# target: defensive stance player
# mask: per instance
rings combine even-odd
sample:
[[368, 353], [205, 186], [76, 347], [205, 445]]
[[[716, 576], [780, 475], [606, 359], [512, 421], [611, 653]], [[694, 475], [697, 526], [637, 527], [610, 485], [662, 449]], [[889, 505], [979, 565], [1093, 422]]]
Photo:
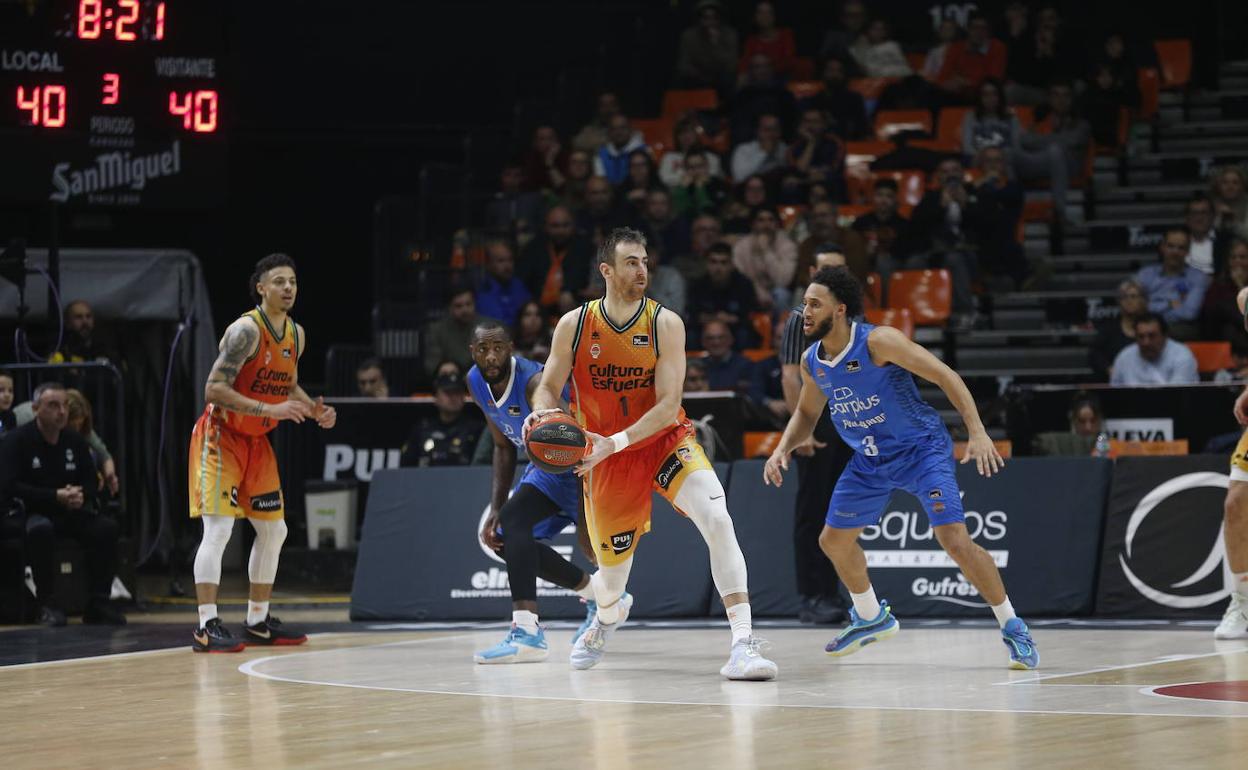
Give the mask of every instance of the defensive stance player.
[[582, 476], [586, 524], [600, 567], [591, 580], [597, 604], [596, 618], [572, 648], [571, 665], [578, 669], [590, 668], [602, 659], [606, 642], [621, 621], [625, 588], [638, 540], [650, 528], [651, 490], [659, 492], [695, 524], [708, 544], [713, 581], [726, 607], [732, 631], [730, 657], [720, 673], [730, 679], [768, 680], [776, 677], [777, 666], [760, 654], [761, 641], [753, 636], [746, 567], [725, 502], [725, 493], [680, 405], [685, 371], [685, 328], [680, 317], [644, 296], [648, 281], [646, 242], [640, 231], [619, 227], [608, 234], [598, 253], [598, 268], [605, 281], [606, 295], [562, 316], [555, 330], [551, 352], [533, 401], [535, 410], [526, 425], [558, 408], [562, 385], [572, 376], [571, 411], [592, 442], [592, 449], [576, 470]]
[[[574, 521], [580, 506], [580, 479], [571, 471], [555, 475], [530, 464], [509, 499], [508, 495], [515, 472], [518, 447], [522, 445], [523, 422], [531, 412], [531, 399], [540, 379], [542, 364], [515, 355], [512, 337], [506, 326], [490, 319], [476, 326], [470, 345], [474, 364], [467, 377], [471, 394], [487, 418], [494, 443], [491, 511], [480, 534], [483, 544], [500, 553], [506, 561], [513, 604], [513, 624], [506, 638], [493, 648], [475, 653], [474, 659], [481, 664], [533, 662], [545, 660], [549, 654], [544, 629], [538, 624], [536, 582], [538, 577], [574, 591], [587, 601], [588, 613], [573, 642], [587, 629], [597, 610], [589, 575], [562, 557], [549, 545], [538, 541], [555, 537]], [[582, 523], [576, 526], [582, 547], [592, 561], [594, 556]], [[622, 616], [626, 617], [631, 596], [622, 597]]]
[[[294, 261], [284, 254], [273, 254], [260, 259], [251, 278], [252, 295], [258, 305], [229, 325], [219, 345], [220, 353], [205, 383], [206, 410], [194, 426], [188, 459], [190, 516], [203, 520], [203, 536], [193, 565], [201, 626], [193, 634], [193, 649], [198, 652], [238, 652], [246, 645], [292, 645], [305, 643], [307, 636], [285, 627], [268, 612], [281, 547], [287, 534], [282, 493], [275, 456], [266, 435], [280, 421], [313, 419], [323, 428], [332, 428], [337, 414], [319, 398], [314, 401], [298, 386], [297, 363], [306, 345], [305, 331], [288, 316], [298, 294]], [[250, 593], [242, 641], [235, 639], [220, 621], [216, 604], [223, 556], [235, 519], [246, 516], [257, 534], [249, 558]]]
[[[1248, 432], [1244, 433], [1235, 449], [1231, 461], [1230, 481], [1224, 508], [1224, 523], [1223, 532], [1227, 559], [1232, 576], [1231, 597], [1223, 618], [1215, 631], [1215, 639], [1248, 639]], [[1239, 396], [1234, 405], [1234, 416], [1241, 425], [1248, 426], [1248, 387]], [[1242, 314], [1248, 301], [1248, 287], [1240, 291], [1237, 298], [1239, 308]], [[1232, 240], [1232, 249], [1241, 249], [1248, 245], [1239, 240]], [[1248, 327], [1248, 315], [1244, 323]]]
[[900, 628], [886, 601], [878, 601], [868, 578], [865, 555], [857, 541], [864, 527], [877, 524], [894, 489], [902, 489], [918, 497], [940, 544], [989, 604], [999, 621], [1013, 668], [1032, 669], [1038, 665], [1038, 653], [1025, 623], [1016, 617], [992, 557], [971, 540], [965, 526], [960, 492], [955, 478], [952, 441], [937, 412], [920, 398], [912, 373], [938, 386], [950, 399], [968, 428], [969, 440], [963, 463], [974, 460], [981, 475], [990, 476], [1004, 464], [981, 422], [972, 397], [961, 378], [954, 371], [896, 329], [852, 321], [862, 313], [862, 286], [845, 268], [820, 268], [805, 292], [803, 331], [813, 343], [803, 355], [801, 392], [798, 407], [764, 470], [764, 482], [780, 486], [792, 450], [809, 439], [820, 412], [827, 404], [839, 436], [856, 452], [834, 489], [820, 543], [854, 601], [850, 624], [825, 650], [838, 657], [895, 634]]

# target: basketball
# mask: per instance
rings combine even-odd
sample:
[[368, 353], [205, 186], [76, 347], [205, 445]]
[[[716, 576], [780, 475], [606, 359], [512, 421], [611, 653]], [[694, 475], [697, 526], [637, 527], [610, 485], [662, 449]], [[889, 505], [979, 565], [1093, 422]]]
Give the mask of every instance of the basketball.
[[561, 412], [547, 416], [535, 423], [528, 434], [526, 446], [531, 462], [543, 470], [552, 473], [561, 473], [567, 471], [584, 457], [589, 448], [586, 435], [572, 417]]

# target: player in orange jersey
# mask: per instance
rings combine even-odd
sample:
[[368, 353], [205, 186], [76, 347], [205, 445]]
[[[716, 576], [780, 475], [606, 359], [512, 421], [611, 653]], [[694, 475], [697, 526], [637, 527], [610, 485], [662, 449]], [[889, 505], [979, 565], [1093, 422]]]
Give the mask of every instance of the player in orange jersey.
[[725, 502], [725, 492], [698, 442], [680, 403], [686, 367], [683, 319], [644, 295], [648, 283], [646, 237], [632, 228], [618, 228], [607, 235], [598, 254], [598, 267], [606, 283], [606, 295], [564, 315], [556, 327], [549, 356], [524, 433], [539, 418], [556, 410], [564, 384], [572, 377], [571, 411], [592, 442], [592, 449], [576, 470], [582, 479], [587, 527], [600, 567], [591, 580], [598, 608], [596, 618], [572, 648], [571, 665], [587, 670], [601, 660], [606, 641], [619, 623], [620, 606], [638, 540], [650, 527], [651, 489], [662, 495], [695, 524], [708, 544], [713, 579], [726, 607], [733, 635], [730, 658], [720, 673], [730, 679], [768, 680], [776, 677], [777, 665], [760, 655], [760, 641], [753, 636], [745, 564]]
[[[219, 345], [220, 352], [205, 385], [206, 410], [194, 426], [188, 460], [190, 516], [201, 518], [204, 529], [194, 566], [200, 625], [192, 637], [195, 652], [238, 652], [245, 644], [278, 645], [303, 644], [307, 636], [283, 627], [268, 611], [281, 546], [287, 534], [282, 493], [275, 456], [266, 434], [282, 420], [301, 422], [310, 417], [325, 429], [334, 426], [337, 414], [319, 398], [314, 401], [298, 386], [297, 364], [307, 342], [303, 329], [288, 316], [297, 292], [294, 261], [284, 254], [272, 254], [258, 261], [250, 283], [257, 306], [230, 324]], [[235, 639], [219, 620], [216, 603], [223, 555], [236, 518], [246, 516], [257, 533], [249, 561], [250, 592], [243, 640]]]

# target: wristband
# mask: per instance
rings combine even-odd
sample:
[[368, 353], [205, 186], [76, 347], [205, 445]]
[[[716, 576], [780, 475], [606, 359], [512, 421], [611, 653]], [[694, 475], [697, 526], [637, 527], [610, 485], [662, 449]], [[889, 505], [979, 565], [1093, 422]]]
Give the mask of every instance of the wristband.
[[621, 452], [629, 446], [630, 442], [628, 437], [626, 431], [620, 431], [608, 438], [613, 442], [615, 448], [613, 452]]

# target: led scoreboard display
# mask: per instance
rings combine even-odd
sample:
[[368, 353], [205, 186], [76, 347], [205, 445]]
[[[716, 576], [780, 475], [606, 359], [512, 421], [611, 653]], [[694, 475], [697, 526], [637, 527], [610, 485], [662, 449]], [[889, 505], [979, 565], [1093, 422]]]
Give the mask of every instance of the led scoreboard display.
[[225, 130], [231, 119], [231, 97], [223, 87], [223, 3], [189, 0], [49, 0], [35, 3], [14, 3], [0, 9], [0, 190], [0, 200], [48, 201], [77, 206], [114, 206], [168, 208], [198, 208], [217, 204], [224, 194]]

